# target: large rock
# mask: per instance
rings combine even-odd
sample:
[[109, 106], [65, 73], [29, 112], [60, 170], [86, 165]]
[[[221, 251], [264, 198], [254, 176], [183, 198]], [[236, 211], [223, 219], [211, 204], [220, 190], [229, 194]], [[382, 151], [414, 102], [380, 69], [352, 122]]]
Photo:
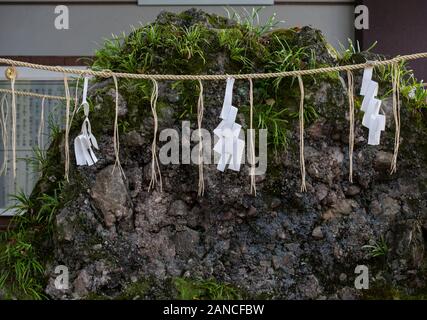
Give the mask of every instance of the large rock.
[[[389, 123], [379, 146], [367, 146], [367, 130], [360, 125], [361, 114], [356, 114], [353, 184], [349, 182], [347, 95], [344, 79], [333, 74], [305, 82], [307, 117], [311, 115], [309, 107], [316, 109], [317, 119], [306, 122], [305, 155], [307, 174], [307, 193], [300, 192], [299, 130], [297, 116], [299, 93], [298, 84], [283, 78], [278, 91], [269, 82], [255, 81], [256, 115], [265, 108], [265, 99], [275, 97], [278, 105], [287, 107], [286, 133], [289, 144], [287, 149], [269, 150], [267, 173], [256, 177], [257, 196], [250, 195], [249, 167], [246, 163], [240, 172], [219, 172], [214, 165], [204, 165], [205, 196], [197, 197], [199, 171], [196, 165], [161, 165], [163, 189], [148, 190], [151, 176], [151, 155], [153, 127], [150, 105], [151, 83], [142, 81], [122, 82], [120, 103], [120, 156], [126, 179], [117, 168], [113, 173], [114, 151], [112, 144], [112, 81], [100, 82], [91, 96], [106, 111], [91, 113], [91, 121], [100, 144], [99, 163], [90, 167], [72, 168], [70, 181], [82, 183], [77, 194], [56, 215], [52, 261], [47, 268], [48, 282], [46, 291], [51, 298], [62, 299], [101, 295], [116, 299], [129, 284], [149, 278], [150, 298], [176, 298], [169, 285], [176, 276], [227, 282], [245, 292], [247, 296], [295, 299], [359, 299], [363, 294], [354, 288], [355, 267], [361, 264], [368, 265], [372, 275], [383, 274], [389, 285], [398, 285], [411, 291], [425, 281], [425, 237], [427, 226], [427, 174], [425, 167], [427, 155], [423, 141], [427, 141], [426, 129], [415, 127], [411, 112], [402, 106], [402, 137], [415, 143], [402, 143], [400, 150], [397, 173], [390, 177], [389, 172], [394, 143], [394, 132]], [[199, 45], [205, 52], [206, 65], [198, 56], [187, 61], [188, 56], [178, 56], [171, 46], [150, 47], [153, 63], [143, 73], [232, 73], [244, 70], [217, 41], [219, 31], [236, 25], [228, 20], [191, 10], [182, 15], [163, 13], [158, 20], [159, 27], [172, 25], [188, 28], [195, 25], [208, 27], [206, 37], [216, 46], [208, 50], [202, 41]], [[195, 129], [197, 91], [192, 83], [162, 81], [159, 87], [159, 129], [174, 128], [181, 132], [183, 120], [191, 120], [191, 129]], [[319, 31], [305, 27], [300, 29], [275, 31], [274, 35], [266, 34], [255, 42], [270, 45], [274, 36], [287, 37], [291, 45], [312, 49], [317, 65], [338, 65]], [[224, 95], [225, 81], [205, 82], [204, 87], [205, 112], [202, 126], [211, 132], [217, 126]], [[245, 129], [250, 121], [244, 111], [248, 103], [248, 81], [236, 81], [233, 102], [239, 109], [239, 121]], [[70, 289], [65, 292], [54, 289], [54, 266], [64, 263], [70, 270]], [[265, 52], [253, 49], [254, 72], [266, 71]], [[371, 256], [366, 244], [375, 244], [384, 251], [378, 258]], [[309, 66], [312, 61], [304, 55], [301, 67]], [[357, 92], [362, 74], [355, 72]], [[124, 47], [122, 52], [128, 56], [129, 48]], [[370, 286], [377, 285], [374, 277]], [[144, 64], [139, 60], [138, 69]]]

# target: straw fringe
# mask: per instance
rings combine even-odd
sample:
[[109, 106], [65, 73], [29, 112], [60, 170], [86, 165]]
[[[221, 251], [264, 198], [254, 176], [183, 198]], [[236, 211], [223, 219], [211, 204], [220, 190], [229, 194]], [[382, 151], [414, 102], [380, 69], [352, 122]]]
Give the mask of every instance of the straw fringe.
[[112, 172], [113, 172], [113, 174], [116, 167], [120, 169], [120, 174], [125, 178], [124, 170], [123, 169], [121, 165], [120, 158], [120, 142], [119, 138], [118, 121], [119, 105], [118, 90], [118, 84], [117, 77], [112, 73], [112, 77], [114, 82], [115, 88], [115, 109], [114, 128], [113, 139], [115, 158], [115, 163]]
[[65, 135], [64, 151], [65, 157], [65, 178], [68, 183], [69, 181], [69, 165], [70, 161], [69, 146], [69, 136], [70, 128], [69, 124], [70, 116], [70, 92], [68, 83], [68, 79], [66, 74], [64, 74], [64, 87], [66, 98], [66, 114]]
[[203, 148], [202, 131], [201, 133], [204, 110], [203, 86], [203, 84], [201, 80], [199, 80], [199, 96], [197, 110], [197, 118], [199, 134], [199, 147], [198, 151], [199, 171], [198, 194], [198, 196], [203, 196], [204, 194], [204, 190], [205, 184], [204, 186], [203, 156]]
[[163, 191], [162, 178], [158, 160], [157, 155], [157, 140], [158, 122], [157, 109], [156, 111], [157, 106], [158, 92], [158, 84], [155, 79], [151, 79], [153, 86], [152, 94], [151, 99], [151, 108], [153, 116], [154, 126], [153, 139], [151, 151], [152, 151], [151, 177], [151, 179], [148, 190], [154, 189], [158, 183], [161, 193]]
[[390, 174], [394, 174], [397, 170], [397, 161], [400, 143], [400, 130], [401, 126], [400, 111], [400, 68], [397, 62], [392, 67], [392, 76], [393, 98], [393, 113], [395, 124], [395, 134], [394, 151], [390, 170]]
[[300, 160], [301, 182], [301, 192], [305, 192], [307, 191], [306, 184], [306, 172], [305, 168], [304, 147], [304, 94], [305, 96], [304, 89], [304, 84], [301, 76], [298, 76], [298, 80], [300, 91], [300, 104], [299, 113], [300, 135]]
[[9, 103], [8, 103], [6, 94], [5, 93], [2, 97], [1, 101], [0, 114], [0, 120], [1, 134], [3, 146], [3, 162], [0, 171], [0, 175], [2, 175], [7, 172], [8, 150], [8, 134], [7, 127], [9, 108]]
[[255, 168], [255, 140], [253, 126], [253, 107], [254, 103], [253, 94], [253, 82], [251, 78], [249, 78], [249, 91], [250, 113], [250, 155], [251, 159], [250, 178], [250, 193], [256, 196], [257, 191], [256, 190]]
[[354, 141], [355, 137], [354, 126], [355, 119], [353, 118], [355, 117], [354, 112], [354, 77], [352, 72], [351, 71], [347, 71], [348, 86], [349, 114], [350, 129], [349, 130], [349, 182], [353, 184], [353, 161]]
[[44, 117], [45, 101], [47, 99], [43, 98], [42, 97], [41, 106], [40, 117], [40, 121], [38, 131], [38, 146], [40, 150], [43, 150], [44, 146], [44, 138], [43, 140], [44, 132], [44, 121], [45, 121]]
[[12, 77], [11, 80], [12, 101], [11, 105], [12, 119], [12, 142], [11, 140], [12, 146], [12, 172], [13, 180], [15, 180], [16, 176], [16, 124], [17, 120], [16, 117], [17, 117], [15, 89], [15, 77]]

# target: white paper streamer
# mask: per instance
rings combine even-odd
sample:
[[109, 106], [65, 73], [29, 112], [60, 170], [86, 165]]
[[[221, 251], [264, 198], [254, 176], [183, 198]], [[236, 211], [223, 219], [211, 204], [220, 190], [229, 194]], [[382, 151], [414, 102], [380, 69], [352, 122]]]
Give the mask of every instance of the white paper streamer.
[[378, 83], [372, 80], [373, 68], [369, 67], [364, 70], [364, 71], [361, 89], [361, 95], [364, 96], [361, 107], [361, 110], [365, 112], [362, 122], [362, 125], [369, 129], [368, 145], [379, 145], [380, 141], [381, 131], [385, 131], [385, 115], [381, 115], [379, 114], [382, 101], [376, 98], [378, 94]]
[[88, 117], [89, 115], [89, 105], [87, 101], [88, 78], [85, 76], [83, 88], [82, 102], [81, 107], [83, 107], [85, 118], [82, 126], [80, 135], [77, 136], [74, 141], [74, 147], [77, 165], [81, 166], [86, 165], [90, 166], [96, 163], [98, 160], [92, 148], [93, 147], [99, 151], [99, 147], [97, 141], [95, 137], [91, 131], [91, 125]]
[[243, 140], [239, 139], [239, 135], [241, 130], [241, 125], [235, 123], [238, 110], [236, 107], [232, 106], [232, 96], [234, 83], [235, 79], [228, 77], [223, 107], [220, 116], [222, 120], [218, 126], [214, 131], [215, 135], [217, 135], [219, 139], [214, 147], [214, 151], [220, 154], [220, 158], [217, 169], [223, 172], [228, 164], [228, 169], [235, 171], [240, 171], [245, 143]]

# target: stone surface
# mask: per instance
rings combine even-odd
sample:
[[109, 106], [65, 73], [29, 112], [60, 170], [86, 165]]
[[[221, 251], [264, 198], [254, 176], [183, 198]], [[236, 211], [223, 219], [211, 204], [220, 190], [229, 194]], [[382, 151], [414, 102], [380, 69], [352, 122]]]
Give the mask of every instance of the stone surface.
[[94, 186], [90, 192], [96, 206], [100, 209], [103, 214], [106, 226], [111, 227], [118, 221], [130, 217], [132, 213], [132, 211], [128, 204], [129, 197], [127, 188], [125, 185], [119, 169], [112, 166], [108, 166], [100, 171], [97, 175]]
[[[119, 170], [112, 171], [115, 159], [112, 141], [112, 123], [104, 124], [98, 134], [100, 145], [99, 162], [91, 167], [72, 168], [70, 180], [82, 185], [78, 192], [57, 214], [55, 222], [52, 260], [47, 267], [48, 282], [45, 292], [53, 299], [82, 298], [93, 294], [117, 298], [126, 286], [140, 279], [150, 279], [153, 290], [143, 298], [173, 298], [173, 292], [168, 285], [171, 280], [185, 275], [197, 279], [214, 279], [231, 284], [251, 297], [265, 296], [280, 299], [357, 299], [361, 296], [352, 289], [355, 265], [367, 264], [373, 274], [388, 273], [384, 277], [391, 284], [412, 290], [425, 281], [425, 236], [427, 228], [427, 212], [426, 131], [416, 127], [406, 107], [402, 106], [402, 138], [419, 142], [401, 144], [397, 173], [390, 176], [389, 171], [394, 142], [394, 131], [388, 128], [382, 137], [380, 146], [367, 146], [367, 133], [356, 115], [354, 162], [354, 184], [349, 183], [348, 146], [347, 91], [341, 80], [330, 77], [306, 83], [306, 101], [319, 113], [317, 120], [306, 124], [305, 150], [308, 192], [300, 193], [299, 142], [298, 119], [289, 120], [287, 132], [290, 145], [286, 151], [270, 152], [267, 173], [256, 177], [257, 196], [250, 195], [247, 163], [240, 172], [219, 172], [214, 165], [204, 165], [205, 196], [197, 197], [198, 169], [195, 165], [161, 165], [163, 193], [158, 188], [149, 192], [153, 119], [148, 100], [135, 103], [120, 100], [120, 115], [127, 120], [143, 112], [139, 127], [121, 135], [121, 160], [126, 178], [121, 177]], [[172, 83], [167, 82], [159, 87], [159, 119], [159, 130], [172, 127], [182, 130], [181, 121], [194, 118], [172, 113], [176, 109], [182, 111], [182, 98], [172, 87]], [[222, 106], [225, 83], [215, 81], [204, 84], [205, 113], [202, 125], [209, 131], [218, 126], [218, 115]], [[330, 53], [319, 31], [304, 27], [294, 32], [298, 45], [314, 49], [317, 63], [335, 65], [336, 61]], [[197, 22], [210, 26], [214, 21], [198, 11], [191, 11], [184, 20], [173, 14], [162, 14], [157, 22], [189, 27]], [[222, 51], [209, 57], [204, 73], [228, 73], [235, 62]], [[54, 288], [54, 265], [64, 264], [70, 269], [70, 290], [62, 293]], [[377, 258], [368, 257], [363, 245], [378, 242], [383, 238], [388, 248], [386, 256]], [[236, 81], [233, 103], [238, 107], [247, 106], [248, 88], [244, 81]], [[98, 84], [98, 101], [106, 101], [102, 95], [112, 96], [110, 80]], [[160, 67], [162, 59], [155, 55], [156, 63], [152, 73], [167, 73]], [[297, 102], [289, 99], [289, 111], [298, 110]], [[96, 112], [90, 115], [94, 125], [101, 114]], [[361, 74], [355, 72], [356, 87], [360, 85]], [[300, 94], [296, 85], [290, 95]], [[240, 123], [248, 124], [242, 112]]]
[[324, 238], [324, 235], [321, 227], [319, 226], [317, 227], [313, 230], [312, 235], [315, 239], [320, 239]]

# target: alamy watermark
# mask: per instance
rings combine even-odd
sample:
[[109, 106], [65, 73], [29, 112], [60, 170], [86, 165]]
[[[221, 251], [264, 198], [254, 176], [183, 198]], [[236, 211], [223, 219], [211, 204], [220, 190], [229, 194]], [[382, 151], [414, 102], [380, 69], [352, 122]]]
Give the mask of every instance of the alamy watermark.
[[355, 274], [359, 275], [355, 278], [354, 285], [354, 287], [359, 290], [365, 290], [369, 289], [369, 269], [367, 266], [363, 265], [357, 265], [355, 269]]
[[354, 26], [356, 30], [368, 30], [369, 28], [369, 8], [365, 5], [358, 5], [357, 7], [356, 5], [354, 12], [356, 16], [354, 22]]
[[69, 271], [67, 266], [63, 265], [59, 265], [57, 266], [56, 266], [54, 271], [57, 276], [55, 277], [54, 284], [56, 289], [61, 290], [68, 290], [69, 288]]
[[[218, 137], [206, 129], [203, 128], [199, 129], [191, 130], [191, 125], [189, 121], [183, 121], [181, 130], [171, 128], [163, 129], [159, 135], [159, 141], [164, 143], [159, 149], [159, 153], [158, 157], [161, 164], [165, 165], [174, 164], [194, 164], [198, 165], [201, 159], [203, 164], [218, 164], [220, 160], [220, 155], [212, 149], [218, 141]], [[242, 164], [247, 163], [254, 168], [253, 175], [262, 175], [266, 173], [267, 167], [267, 129], [248, 129], [245, 134], [243, 130], [240, 131], [239, 139], [244, 140], [246, 153], [244, 151], [241, 161]], [[200, 144], [202, 145], [201, 156], [199, 156]], [[254, 138], [254, 144], [251, 143], [251, 137]], [[255, 158], [253, 155], [255, 150]], [[255, 139], [258, 139], [257, 144]]]

